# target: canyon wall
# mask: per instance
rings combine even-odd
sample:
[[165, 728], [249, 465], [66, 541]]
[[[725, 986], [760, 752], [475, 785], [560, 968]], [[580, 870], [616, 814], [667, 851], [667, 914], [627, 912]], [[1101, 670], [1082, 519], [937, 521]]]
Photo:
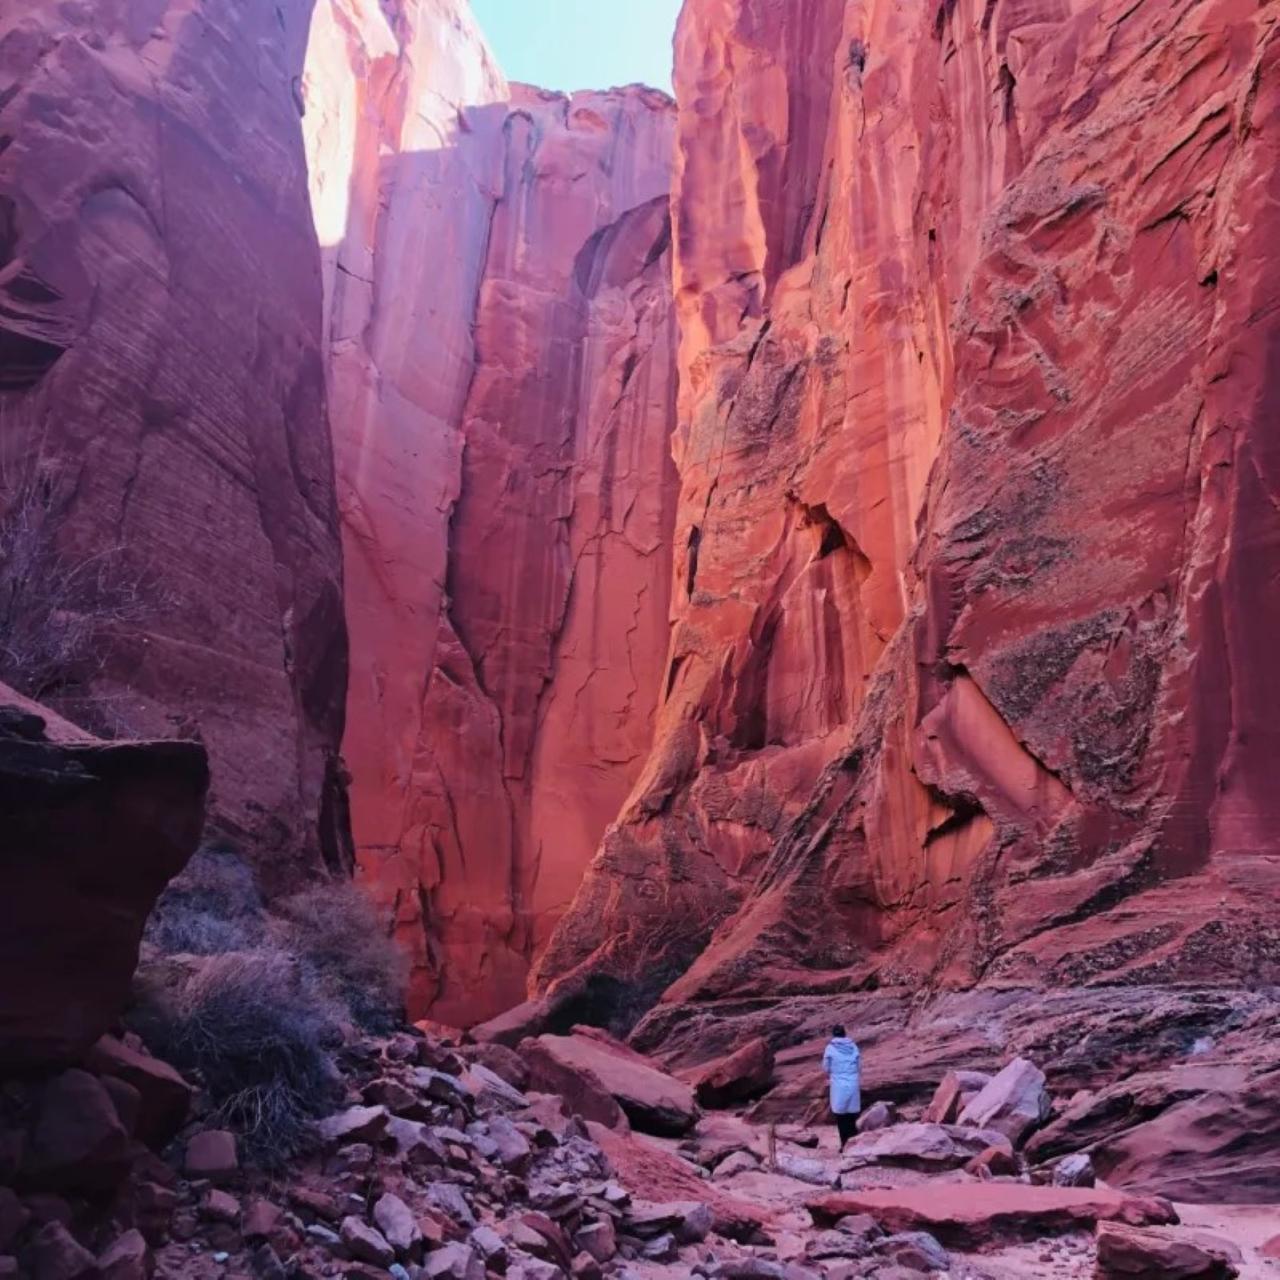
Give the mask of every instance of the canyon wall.
[[[57, 566], [78, 566], [77, 602], [109, 564], [116, 595], [104, 606], [77, 714], [126, 736], [200, 737], [213, 763], [210, 835], [254, 856], [269, 885], [293, 882], [305, 871], [348, 866], [338, 752], [347, 664], [339, 544], [320, 337], [321, 281], [311, 222], [300, 123], [299, 81], [310, 5], [233, 0], [211, 7], [161, 0], [119, 0], [51, 5], [38, 0], [8, 0], [0, 17], [0, 422], [5, 512], [26, 504], [41, 556], [17, 599], [4, 599], [6, 639], [42, 609]], [[24, 658], [6, 655], [7, 679], [23, 676]]]
[[668, 203], [675, 109], [663, 95], [640, 88], [563, 96], [505, 83], [464, 5], [451, 0], [419, 0], [390, 8], [330, 0], [317, 5], [303, 86], [314, 211], [324, 260], [327, 352], [353, 656], [345, 746], [359, 875], [371, 893], [394, 910], [398, 935], [413, 958], [411, 1011], [469, 1024], [522, 999], [530, 959], [567, 905], [606, 825], [616, 814], [644, 762], [665, 659], [676, 480], [669, 453], [675, 390]]
[[1219, 0], [1188, 7], [1077, 0], [960, 0], [907, 8], [874, 0], [688, 0], [677, 35], [678, 154], [673, 212], [681, 384], [675, 452], [680, 473], [672, 656], [651, 756], [540, 965], [538, 983], [604, 974], [630, 1007], [906, 986], [1274, 982], [1280, 970], [1276, 788], [1267, 786], [1280, 693], [1271, 657], [1280, 503], [1280, 36], [1273, 7]]

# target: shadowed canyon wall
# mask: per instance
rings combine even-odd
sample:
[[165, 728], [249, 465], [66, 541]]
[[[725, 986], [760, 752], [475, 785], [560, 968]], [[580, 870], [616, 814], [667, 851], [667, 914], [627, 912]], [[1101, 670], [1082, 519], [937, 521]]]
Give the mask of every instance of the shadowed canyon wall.
[[681, 333], [674, 645], [652, 755], [539, 967], [541, 984], [583, 971], [617, 978], [637, 1005], [888, 986], [1274, 980], [1280, 971], [1278, 793], [1266, 784], [1280, 694], [1271, 656], [1280, 505], [1280, 44], [1274, 7], [1215, 0], [1194, 6], [961, 0], [906, 8], [873, 0], [688, 0], [677, 36], [678, 153], [674, 201], [675, 291]]
[[522, 999], [530, 960], [571, 898], [599, 840], [633, 784], [646, 753], [667, 650], [671, 531], [677, 488], [670, 453], [676, 380], [668, 204], [675, 108], [662, 94], [638, 88], [563, 97], [504, 82], [466, 8], [449, 0], [418, 0], [390, 8], [331, 0], [316, 6], [304, 85], [313, 203], [325, 266], [326, 332], [353, 658], [345, 745], [359, 873], [371, 893], [394, 909], [398, 934], [414, 959], [411, 1009], [470, 1024]]
[[[91, 672], [90, 717], [132, 736], [198, 736], [213, 762], [210, 833], [253, 856], [271, 886], [310, 870], [349, 865], [337, 761], [346, 673], [340, 558], [321, 344], [321, 280], [310, 216], [297, 93], [310, 6], [233, 0], [214, 6], [142, 0], [51, 5], [38, 0], [8, 0], [0, 14], [0, 436], [7, 511], [15, 492], [31, 493], [65, 564], [122, 559], [132, 598], [94, 645], [105, 665]], [[39, 561], [28, 597], [53, 578]]]

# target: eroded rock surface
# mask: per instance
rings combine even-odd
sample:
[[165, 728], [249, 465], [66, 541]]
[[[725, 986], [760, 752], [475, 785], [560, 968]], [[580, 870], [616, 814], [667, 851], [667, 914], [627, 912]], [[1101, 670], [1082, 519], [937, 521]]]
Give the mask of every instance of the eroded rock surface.
[[40, 0], [12, 0], [0, 16], [0, 508], [25, 486], [45, 490], [44, 518], [68, 563], [119, 564], [131, 595], [121, 622], [95, 638], [84, 706], [96, 729], [127, 737], [200, 738], [212, 763], [210, 831], [252, 855], [269, 883], [289, 884], [308, 871], [349, 866], [338, 764], [346, 670], [340, 557], [321, 345], [321, 284], [296, 96], [311, 5], [235, 0], [208, 10], [182, 2], [47, 5]]
[[1276, 346], [1278, 47], [1269, 13], [1222, 0], [1195, 7], [959, 2], [913, 9], [825, 0], [782, 6], [691, 1], [677, 32], [678, 159], [674, 209], [676, 297], [681, 329], [674, 640], [653, 752], [539, 968], [543, 985], [580, 971], [612, 974], [640, 1006], [916, 985], [1061, 987], [1272, 980], [1277, 972], [1276, 790], [1265, 781], [1275, 746], [1271, 595], [1259, 588], [1277, 557]]
[[676, 484], [669, 451], [676, 389], [667, 207], [675, 111], [666, 96], [639, 88], [564, 97], [505, 82], [465, 7], [450, 0], [406, 0], [388, 9], [327, 0], [317, 7], [304, 85], [313, 200], [325, 264], [328, 353], [354, 660], [345, 748], [360, 869], [372, 892], [395, 908], [399, 934], [414, 956], [413, 1010], [469, 1026], [521, 1000], [530, 958], [569, 902], [600, 837], [637, 777], [649, 744], [668, 642], [668, 602]]

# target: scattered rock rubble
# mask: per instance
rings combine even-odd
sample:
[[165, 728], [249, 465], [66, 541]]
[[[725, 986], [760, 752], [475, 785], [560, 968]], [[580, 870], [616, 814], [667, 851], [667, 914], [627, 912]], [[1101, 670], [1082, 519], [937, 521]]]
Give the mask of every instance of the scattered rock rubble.
[[697, 1277], [713, 1280], [903, 1280], [933, 1275], [1004, 1280], [1015, 1275], [1131, 1280], [1242, 1275], [1240, 1249], [1208, 1232], [1182, 1228], [1170, 1202], [1101, 1187], [1086, 1153], [1029, 1166], [1024, 1144], [1052, 1112], [1042, 1073], [1020, 1058], [992, 1076], [948, 1072], [929, 1107], [869, 1105], [860, 1134], [839, 1153], [830, 1134], [787, 1125], [767, 1130], [722, 1109], [742, 1079], [762, 1077], [760, 1048], [682, 1082], [604, 1034], [576, 1028], [570, 1035], [461, 1046], [418, 1032], [358, 1042], [342, 1051], [347, 1103], [316, 1124], [312, 1152], [277, 1172], [245, 1166], [236, 1137], [203, 1111], [198, 1091], [134, 1040], [103, 1039], [84, 1063], [39, 1086], [7, 1086], [1, 1120], [0, 1280], [320, 1280], [331, 1276], [363, 1280], [586, 1280]]

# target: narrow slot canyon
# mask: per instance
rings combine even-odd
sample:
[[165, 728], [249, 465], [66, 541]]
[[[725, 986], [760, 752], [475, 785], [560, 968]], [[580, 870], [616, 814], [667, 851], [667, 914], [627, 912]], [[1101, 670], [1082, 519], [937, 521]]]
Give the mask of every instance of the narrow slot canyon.
[[[1273, 785], [1280, 695], [1267, 642], [1280, 620], [1280, 10], [1275, 1], [697, 0], [606, 9], [548, 0], [546, 18], [511, 0], [10, 0], [0, 13], [0, 1280], [304, 1280], [308, 1277], [854, 1280], [1280, 1275], [1280, 794]], [[836, 1098], [848, 1041], [857, 1105]]]

